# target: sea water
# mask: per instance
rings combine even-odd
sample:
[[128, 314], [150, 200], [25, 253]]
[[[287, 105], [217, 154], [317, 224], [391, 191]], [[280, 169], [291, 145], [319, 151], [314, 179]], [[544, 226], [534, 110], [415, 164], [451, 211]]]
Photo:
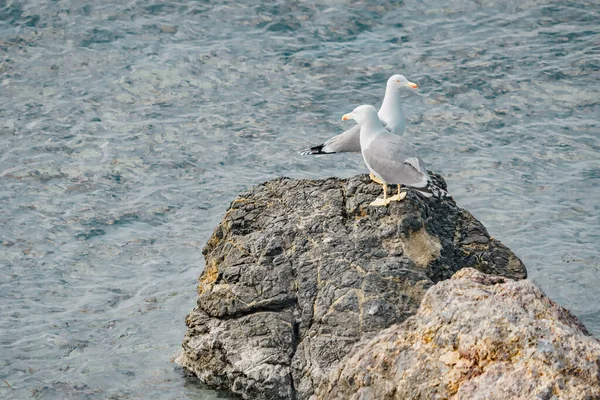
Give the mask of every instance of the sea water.
[[196, 280], [203, 268], [201, 250], [230, 203], [242, 189], [279, 176], [311, 179], [367, 173], [359, 155], [301, 156], [296, 153], [352, 126], [340, 117], [362, 103], [379, 106], [388, 76], [401, 72], [420, 87], [404, 94], [408, 134], [429, 168], [445, 176], [454, 199], [483, 222], [493, 236], [509, 246], [526, 264], [531, 278], [552, 298], [574, 312], [593, 334], [600, 335], [600, 261], [600, 160], [599, 97], [600, 11], [597, 1], [492, 0], [488, 1], [171, 1], [0, 1], [0, 397], [8, 399], [218, 399], [229, 395], [207, 390], [172, 364], [186, 329], [183, 318], [196, 304]]

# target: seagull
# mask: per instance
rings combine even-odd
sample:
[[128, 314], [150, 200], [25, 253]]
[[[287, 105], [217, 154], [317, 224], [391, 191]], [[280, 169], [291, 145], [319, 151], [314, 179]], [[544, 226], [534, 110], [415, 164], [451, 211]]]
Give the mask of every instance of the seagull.
[[[379, 198], [372, 202], [370, 206], [383, 206], [388, 204], [392, 201], [400, 201], [406, 197], [406, 192], [400, 192], [401, 185], [408, 187], [427, 197], [435, 197], [439, 198], [450, 196], [445, 190], [436, 186], [432, 181], [423, 162], [417, 157], [405, 141], [400, 137], [389, 132], [382, 124], [374, 107], [370, 105], [362, 105], [342, 117], [343, 121], [354, 119], [360, 128], [360, 146], [364, 161], [372, 176], [377, 178], [383, 186], [384, 194], [383, 199]], [[398, 184], [398, 193], [390, 198], [387, 197], [387, 184]]]
[[[406, 123], [400, 99], [400, 91], [406, 87], [414, 89], [418, 88], [417, 84], [408, 81], [406, 77], [402, 75], [394, 75], [389, 78], [387, 82], [385, 95], [380, 109], [377, 114], [383, 126], [390, 132], [398, 135], [404, 132]], [[360, 128], [358, 125], [342, 133], [331, 138], [322, 144], [303, 150], [299, 154], [306, 155], [312, 155], [348, 152], [361, 152], [360, 139]]]

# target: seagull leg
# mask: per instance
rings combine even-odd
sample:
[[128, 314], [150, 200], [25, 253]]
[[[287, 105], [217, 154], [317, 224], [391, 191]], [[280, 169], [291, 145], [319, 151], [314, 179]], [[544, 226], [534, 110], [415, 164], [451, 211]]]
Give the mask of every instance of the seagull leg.
[[370, 176], [371, 180], [381, 185], [383, 184], [383, 182], [371, 173], [370, 172]]
[[384, 201], [385, 205], [387, 205], [389, 204], [391, 200], [387, 198], [387, 190], [388, 188], [386, 183], [383, 183], [384, 193]]
[[384, 191], [384, 195], [383, 199], [379, 198], [370, 203], [370, 206], [384, 206], [389, 204], [390, 200], [388, 199], [387, 198], [387, 184], [384, 182], [382, 182], [383, 187]]
[[403, 200], [406, 197], [407, 193], [405, 192], [400, 192], [401, 186], [402, 185], [398, 184], [398, 191], [397, 195], [392, 196], [389, 200], [392, 201], [399, 201]]

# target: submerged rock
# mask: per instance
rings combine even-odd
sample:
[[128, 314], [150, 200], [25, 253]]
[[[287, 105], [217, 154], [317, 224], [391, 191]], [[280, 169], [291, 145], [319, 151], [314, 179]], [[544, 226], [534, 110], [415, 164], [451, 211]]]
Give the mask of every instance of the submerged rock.
[[316, 395], [316, 399], [471, 399], [507, 399], [600, 399], [600, 342], [591, 336], [575, 317], [551, 300], [529, 280], [516, 281], [496, 276], [485, 275], [471, 268], [459, 271], [449, 280], [439, 283], [428, 290], [416, 315], [402, 323], [383, 331], [370, 341], [364, 342], [321, 383]]
[[[347, 180], [335, 178], [317, 181], [277, 179], [252, 188], [235, 200], [203, 250], [206, 266], [199, 280], [197, 306], [187, 317], [188, 330], [183, 341], [183, 352], [176, 361], [207, 384], [217, 388], [226, 388], [249, 399], [308, 399], [323, 380], [348, 353], [356, 342], [369, 339], [382, 330], [415, 314], [427, 289], [437, 282], [449, 278], [462, 267], [474, 267], [481, 271], [517, 279], [527, 277], [524, 265], [510, 250], [489, 236], [485, 228], [468, 212], [457, 207], [452, 199], [425, 199], [411, 191], [403, 202], [395, 202], [386, 207], [368, 207], [369, 203], [382, 194], [381, 186], [371, 182], [367, 176], [358, 176]], [[442, 188], [446, 186], [441, 178], [434, 177]]]

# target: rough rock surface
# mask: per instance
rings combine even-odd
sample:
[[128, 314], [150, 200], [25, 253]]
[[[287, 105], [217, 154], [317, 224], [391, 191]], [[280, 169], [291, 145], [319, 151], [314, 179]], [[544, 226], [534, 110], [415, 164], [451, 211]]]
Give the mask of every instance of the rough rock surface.
[[383, 331], [370, 341], [362, 343], [321, 384], [315, 397], [319, 399], [467, 399], [472, 400], [515, 399], [600, 399], [600, 342], [589, 334], [577, 319], [566, 310], [552, 301], [529, 280], [516, 281], [496, 276], [486, 275], [470, 268], [457, 272], [451, 279], [437, 284], [427, 292], [417, 314], [404, 322]]
[[[253, 188], [235, 200], [203, 250], [207, 266], [199, 279], [197, 306], [187, 317], [188, 330], [183, 342], [183, 352], [176, 361], [211, 386], [230, 389], [246, 398], [267, 399], [308, 399], [320, 382], [348, 353], [356, 341], [371, 338], [382, 330], [415, 314], [426, 290], [436, 282], [449, 278], [459, 269], [470, 266], [485, 272], [516, 278], [526, 278], [526, 268], [511, 251], [489, 236], [485, 228], [468, 212], [457, 207], [452, 199], [426, 199], [412, 192], [402, 202], [383, 207], [368, 207], [369, 203], [382, 194], [381, 187], [363, 175], [346, 180], [333, 178], [319, 181], [276, 179]], [[439, 185], [445, 188], [445, 182], [436, 176]]]

